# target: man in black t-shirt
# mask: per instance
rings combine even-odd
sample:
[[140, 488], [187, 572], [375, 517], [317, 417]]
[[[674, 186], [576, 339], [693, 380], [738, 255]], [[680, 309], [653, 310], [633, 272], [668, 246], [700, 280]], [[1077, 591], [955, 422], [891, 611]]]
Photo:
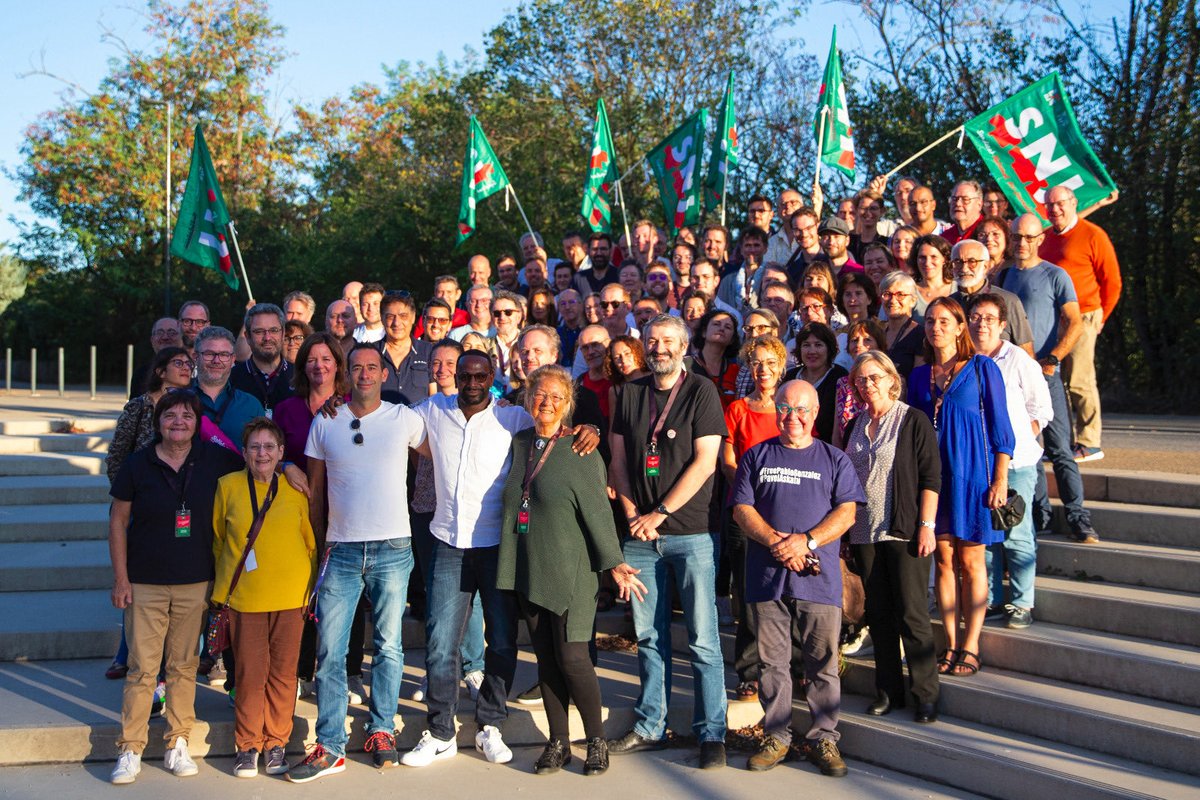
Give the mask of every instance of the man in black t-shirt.
[[[244, 329], [251, 352], [251, 358], [234, 364], [229, 381], [233, 387], [258, 399], [263, 405], [269, 416], [274, 406], [294, 393], [291, 384], [294, 367], [283, 356], [283, 336], [286, 314], [277, 306], [270, 303], [258, 303], [245, 312]], [[231, 437], [236, 443], [240, 443], [240, 438]]]
[[643, 684], [635, 709], [636, 723], [624, 736], [608, 743], [613, 755], [663, 748], [671, 685], [670, 591], [666, 575], [673, 572], [688, 631], [695, 681], [696, 722], [692, 729], [700, 743], [700, 766], [705, 769], [725, 766], [726, 703], [723, 660], [719, 641], [715, 589], [718, 535], [709, 525], [709, 508], [719, 447], [727, 431], [717, 390], [710, 380], [685, 372], [681, 365], [690, 335], [683, 320], [663, 313], [646, 325], [646, 357], [652, 375], [627, 384], [613, 413], [611, 478], [629, 523], [631, 536], [623, 546], [626, 561], [640, 571], [647, 588], [645, 601], [632, 604]]

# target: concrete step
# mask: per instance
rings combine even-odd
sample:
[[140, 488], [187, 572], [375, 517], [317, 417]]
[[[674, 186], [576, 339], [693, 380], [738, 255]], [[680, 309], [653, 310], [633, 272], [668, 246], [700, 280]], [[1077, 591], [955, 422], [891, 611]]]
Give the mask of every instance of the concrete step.
[[1043, 575], [1096, 580], [1130, 585], [1167, 589], [1200, 594], [1200, 551], [1188, 549], [1105, 540], [1092, 544], [1082, 544], [1068, 537], [1054, 535], [1038, 537], [1038, 571]]
[[108, 538], [109, 503], [75, 503], [66, 505], [16, 505], [0, 506], [0, 543], [9, 543], [39, 541], [95, 540]]
[[34, 661], [69, 658], [111, 658], [115, 652], [120, 638], [121, 612], [112, 606], [108, 589], [93, 590], [0, 592], [0, 662], [21, 660]]
[[1200, 596], [1188, 593], [1137, 587], [1105, 582], [1079, 581], [1062, 578], [1039, 576], [1036, 581], [1035, 617], [1044, 621], [1192, 646], [1200, 646]]
[[112, 584], [112, 572], [107, 540], [90, 541], [40, 542], [0, 544], [0, 586], [4, 592], [47, 591], [101, 589], [109, 589]]
[[[1133, 798], [1195, 798], [1200, 790], [1200, 778], [1126, 759], [942, 715], [938, 724], [919, 725], [902, 711], [879, 719], [848, 708], [853, 699], [844, 697], [839, 727], [842, 736], [838, 746], [852, 770], [855, 759], [1003, 800], [1029, 800], [1033, 798], [1069, 798], [1073, 800], [1109, 800]], [[807, 708], [801, 701], [794, 707], [793, 728], [805, 732], [810, 724]]]
[[[1194, 775], [1200, 775], [1200, 763], [1193, 754], [1200, 751], [1200, 717], [1193, 708], [1111, 692], [1100, 692], [1030, 675], [987, 667], [975, 676], [942, 678], [939, 706], [941, 713], [964, 720], [1017, 732]], [[874, 661], [869, 659], [851, 659], [843, 679], [843, 691], [875, 697]], [[900, 717], [912, 711], [896, 711], [891, 715]]]
[[105, 475], [104, 453], [80, 452], [78, 453], [46, 453], [19, 455], [0, 455], [0, 476]]
[[[986, 669], [993, 667], [1091, 687], [1200, 708], [1200, 649], [1039, 621], [1025, 630], [1010, 630], [1001, 623], [985, 623], [981, 638], [981, 654]], [[940, 640], [941, 624], [936, 619], [933, 627]]]
[[[1080, 472], [1083, 481], [1085, 502], [1089, 504], [1098, 501], [1145, 504], [1191, 508], [1200, 508], [1200, 476], [1166, 472], [1106, 470], [1090, 467]], [[1051, 494], [1057, 496], [1052, 468], [1046, 467], [1046, 473]]]
[[[1093, 525], [1102, 539], [1185, 548], [1200, 549], [1200, 509], [1126, 503], [1092, 501], [1088, 498], [1084, 504], [1090, 513]], [[1054, 509], [1053, 531], [1060, 534], [1070, 534], [1064, 511], [1058, 501], [1053, 501]]]
[[27, 454], [49, 452], [93, 452], [106, 453], [112, 438], [111, 431], [97, 434], [75, 434], [71, 433], [11, 436], [0, 436], [0, 454]]
[[113, 430], [120, 413], [118, 408], [115, 412], [107, 412], [99, 410], [93, 415], [68, 418], [64, 417], [50, 417], [44, 418], [0, 420], [0, 435], [8, 436], [15, 435], [33, 435], [72, 432], [96, 432]]
[[108, 503], [110, 485], [105, 474], [93, 475], [44, 475], [0, 477], [0, 507], [16, 505], [57, 505], [79, 503]]

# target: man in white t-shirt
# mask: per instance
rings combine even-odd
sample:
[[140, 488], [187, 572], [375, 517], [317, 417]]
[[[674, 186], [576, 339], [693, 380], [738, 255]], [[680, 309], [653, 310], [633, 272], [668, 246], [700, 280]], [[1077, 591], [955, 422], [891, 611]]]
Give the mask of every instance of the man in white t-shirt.
[[403, 668], [402, 621], [413, 562], [407, 493], [408, 450], [425, 442], [425, 422], [411, 408], [382, 401], [379, 396], [388, 371], [377, 348], [360, 343], [348, 354], [351, 400], [337, 416], [314, 418], [306, 447], [311, 515], [319, 552], [326, 553], [318, 577], [317, 745], [305, 760], [288, 772], [291, 782], [304, 782], [345, 770], [347, 687], [345, 664], [350, 628], [362, 591], [370, 599], [375, 645], [366, 750], [373, 753], [375, 767], [386, 767], [398, 762], [393, 733]]

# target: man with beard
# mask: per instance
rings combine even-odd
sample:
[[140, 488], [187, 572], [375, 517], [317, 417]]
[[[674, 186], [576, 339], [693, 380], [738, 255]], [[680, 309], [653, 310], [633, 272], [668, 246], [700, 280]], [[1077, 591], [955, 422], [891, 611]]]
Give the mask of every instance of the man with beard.
[[611, 267], [612, 240], [608, 234], [600, 232], [591, 234], [589, 241], [589, 258], [593, 268], [576, 273], [574, 280], [576, 289], [584, 299], [591, 294], [598, 293], [608, 284], [618, 282], [619, 276], [616, 270]]
[[293, 394], [291, 382], [295, 367], [283, 358], [283, 335], [286, 315], [278, 306], [268, 303], [258, 303], [245, 313], [244, 327], [251, 353], [250, 358], [235, 364], [230, 375], [230, 382], [234, 388], [253, 396], [261, 402], [269, 418], [275, 405]]

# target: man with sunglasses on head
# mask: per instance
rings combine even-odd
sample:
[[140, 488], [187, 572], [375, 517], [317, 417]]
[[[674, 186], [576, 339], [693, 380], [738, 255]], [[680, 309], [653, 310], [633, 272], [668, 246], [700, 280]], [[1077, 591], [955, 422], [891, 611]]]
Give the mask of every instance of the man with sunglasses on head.
[[235, 364], [231, 372], [230, 381], [234, 388], [256, 397], [266, 410], [266, 415], [270, 417], [274, 406], [293, 394], [292, 379], [295, 369], [283, 356], [285, 313], [277, 306], [270, 303], [260, 303], [251, 307], [245, 314], [244, 329], [251, 353], [251, 357]]
[[252, 419], [265, 414], [263, 403], [255, 396], [236, 388], [230, 380], [234, 365], [236, 339], [229, 330], [220, 326], [210, 326], [203, 329], [195, 339], [196, 378], [193, 387], [200, 399], [204, 416], [216, 425], [231, 443], [241, 443], [243, 427]]
[[427, 435], [423, 419], [407, 406], [387, 402], [380, 397], [390, 372], [382, 352], [373, 345], [359, 343], [347, 357], [352, 399], [335, 416], [314, 418], [305, 450], [310, 489], [310, 513], [318, 548], [324, 555], [317, 583], [317, 742], [302, 763], [290, 770], [288, 779], [299, 784], [345, 770], [346, 724], [348, 693], [345, 665], [351, 626], [362, 592], [370, 599], [374, 647], [366, 747], [378, 769], [397, 764], [394, 724], [404, 664], [402, 632], [409, 577], [413, 567], [407, 485], [408, 450], [423, 445]]
[[428, 397], [437, 388], [433, 385], [430, 370], [432, 346], [429, 342], [413, 338], [412, 331], [416, 316], [416, 304], [408, 292], [391, 292], [385, 295], [380, 305], [380, 311], [385, 333], [384, 339], [375, 345], [381, 355], [388, 372], [383, 382], [382, 396], [385, 401], [412, 406]]

